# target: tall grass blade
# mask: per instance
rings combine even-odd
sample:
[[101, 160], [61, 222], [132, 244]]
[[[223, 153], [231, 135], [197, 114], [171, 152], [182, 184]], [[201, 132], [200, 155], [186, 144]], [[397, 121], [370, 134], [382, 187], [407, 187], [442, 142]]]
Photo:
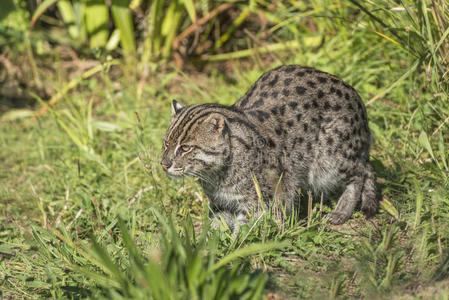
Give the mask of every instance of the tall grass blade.
[[399, 213], [397, 209], [394, 206], [388, 199], [384, 197], [380, 203], [380, 207], [392, 216], [397, 220], [399, 220]]
[[231, 25], [215, 44], [215, 49], [217, 50], [218, 49], [224, 44], [228, 41], [232, 33], [233, 32], [239, 27], [248, 16], [250, 14], [251, 10], [250, 6], [247, 6], [233, 22]]
[[440, 156], [446, 171], [449, 171], [448, 164], [448, 157], [446, 151], [447, 151], [446, 149], [447, 145], [445, 143], [442, 132], [440, 131], [438, 134], [438, 144]]
[[126, 59], [126, 55], [135, 54], [136, 48], [134, 36], [134, 31], [132, 18], [131, 11], [128, 6], [129, 5], [128, 0], [111, 0], [112, 5], [111, 8], [113, 18], [116, 26], [120, 31], [120, 42], [124, 52]]
[[159, 55], [161, 51], [162, 39], [161, 24], [162, 20], [161, 16], [165, 14], [163, 12], [163, 8], [164, 0], [156, 0], [152, 2], [150, 10], [148, 23], [149, 25], [149, 31], [148, 36], [145, 40], [145, 48], [143, 62], [147, 63], [154, 54], [155, 56]]
[[165, 37], [164, 46], [163, 45], [162, 56], [167, 59], [170, 55], [172, 50], [173, 42], [178, 30], [182, 15], [182, 11], [178, 2], [177, 1], [173, 1], [167, 10], [167, 14], [163, 21], [162, 25], [161, 32]]
[[390, 37], [380, 32], [376, 31], [374, 31], [375, 33], [391, 42], [396, 45], [402, 48], [402, 45], [398, 42]]
[[85, 13], [85, 17], [86, 27], [88, 34], [89, 40], [89, 44], [92, 49], [97, 48], [103, 48], [107, 43], [109, 34], [107, 24], [108, 24], [109, 16], [108, 9], [103, 0], [90, 0], [86, 2]]
[[61, 14], [63, 20], [68, 29], [68, 32], [72, 39], [77, 40], [79, 40], [80, 36], [80, 32], [78, 27], [76, 23], [76, 19], [74, 10], [72, 5], [70, 1], [66, 0], [59, 0], [57, 4], [58, 9]]
[[92, 237], [91, 241], [93, 245], [93, 249], [94, 253], [98, 256], [99, 260], [102, 262], [103, 266], [109, 270], [109, 274], [117, 279], [121, 282], [125, 282], [126, 280], [123, 273], [117, 266], [114, 262], [113, 260], [107, 252], [107, 251], [102, 248], [95, 239], [96, 238]]
[[435, 47], [433, 54], [435, 54], [440, 48], [443, 44], [444, 43], [448, 43], [449, 41], [447, 40], [449, 33], [449, 26], [444, 32], [441, 37], [439, 41]]
[[[425, 148], [432, 158], [432, 159], [436, 164], [441, 171], [442, 171], [442, 168], [438, 160], [435, 156], [430, 143], [427, 133], [424, 131], [422, 131], [419, 137], [419, 141], [421, 145]], [[445, 177], [447, 176], [444, 171], [443, 174]]]
[[129, 233], [123, 220], [119, 217], [118, 219], [118, 223], [119, 227], [123, 240], [124, 245], [126, 248], [130, 256], [134, 261], [137, 267], [141, 269], [144, 265], [144, 263], [140, 256], [139, 252]]
[[187, 11], [191, 21], [193, 22], [191, 23], [196, 23], [197, 19], [197, 17], [194, 2], [193, 0], [182, 0], [183, 3]]
[[119, 29], [115, 29], [112, 33], [105, 47], [107, 49], [105, 50], [111, 51], [117, 48], [117, 47], [120, 42], [121, 36], [120, 31]]
[[412, 65], [403, 75], [387, 88], [380, 92], [369, 100], [366, 104], [368, 106], [372, 104], [373, 102], [382, 97], [388, 93], [394, 88], [402, 82], [412, 74], [420, 64], [422, 61], [418, 58]]
[[87, 31], [85, 19], [86, 3], [85, 1], [73, 1], [72, 4], [73, 9], [75, 16], [75, 21], [76, 25], [78, 28], [79, 37], [78, 39], [80, 43], [84, 43], [87, 39]]
[[286, 247], [290, 244], [287, 242], [272, 242], [268, 243], [255, 243], [239, 249], [232, 252], [221, 259], [219, 261], [209, 268], [208, 272], [211, 273], [223, 266], [229, 263], [238, 258], [242, 258], [251, 255], [269, 251], [277, 249], [281, 249]]
[[44, 12], [51, 6], [59, 0], [44, 0], [44, 1], [40, 3], [34, 12], [30, 23], [31, 27], [33, 27], [35, 23]]
[[416, 201], [416, 208], [414, 221], [413, 226], [414, 230], [415, 229], [420, 225], [421, 221], [421, 212], [423, 204], [423, 193], [418, 181], [415, 179], [414, 178], [413, 183], [415, 189]]

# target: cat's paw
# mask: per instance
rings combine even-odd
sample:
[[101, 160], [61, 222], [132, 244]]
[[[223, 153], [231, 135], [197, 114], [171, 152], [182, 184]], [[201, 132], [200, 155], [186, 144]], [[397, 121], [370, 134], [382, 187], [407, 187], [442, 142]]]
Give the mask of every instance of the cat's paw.
[[334, 211], [328, 214], [328, 221], [332, 224], [336, 225], [340, 225], [346, 222], [350, 217], [350, 215], [344, 214], [340, 212], [336, 211]]
[[363, 214], [367, 217], [371, 217], [375, 215], [377, 213], [378, 209], [378, 204], [373, 202], [374, 203], [370, 203], [370, 205], [364, 205], [362, 204], [361, 210]]

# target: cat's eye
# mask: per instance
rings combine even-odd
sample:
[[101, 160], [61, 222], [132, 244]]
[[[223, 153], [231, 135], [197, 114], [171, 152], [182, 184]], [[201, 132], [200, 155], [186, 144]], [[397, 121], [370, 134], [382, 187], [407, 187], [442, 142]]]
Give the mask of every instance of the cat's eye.
[[182, 145], [181, 148], [182, 152], [187, 152], [192, 149], [192, 147], [187, 145]]

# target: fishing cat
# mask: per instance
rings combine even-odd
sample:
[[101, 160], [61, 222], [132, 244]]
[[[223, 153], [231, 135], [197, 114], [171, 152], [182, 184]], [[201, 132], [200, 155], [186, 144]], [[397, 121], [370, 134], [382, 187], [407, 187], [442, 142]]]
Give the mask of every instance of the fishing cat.
[[371, 140], [364, 103], [353, 88], [335, 76], [312, 68], [294, 65], [289, 65], [276, 68], [262, 75], [239, 101], [230, 106], [215, 104], [205, 104], [182, 106], [173, 99], [171, 123], [164, 138], [161, 165], [168, 175], [175, 177], [187, 175], [197, 177], [211, 203], [211, 217], [224, 220], [231, 229], [246, 222], [249, 212], [259, 210], [260, 201], [254, 183], [254, 176], [259, 184], [264, 206], [269, 208], [276, 196], [288, 211], [291, 209], [300, 189], [312, 190], [315, 194], [341, 192], [337, 205], [329, 215], [329, 221], [334, 224], [342, 224], [350, 218], [357, 204], [361, 199], [361, 210], [367, 217], [377, 213], [378, 203], [374, 172], [368, 158]]

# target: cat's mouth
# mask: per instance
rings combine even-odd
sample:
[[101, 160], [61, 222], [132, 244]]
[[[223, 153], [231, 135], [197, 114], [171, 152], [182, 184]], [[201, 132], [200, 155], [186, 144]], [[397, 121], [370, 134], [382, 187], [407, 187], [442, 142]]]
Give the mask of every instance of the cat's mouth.
[[170, 169], [166, 170], [167, 175], [172, 178], [179, 178], [184, 176], [184, 169], [182, 168], [168, 168]]

